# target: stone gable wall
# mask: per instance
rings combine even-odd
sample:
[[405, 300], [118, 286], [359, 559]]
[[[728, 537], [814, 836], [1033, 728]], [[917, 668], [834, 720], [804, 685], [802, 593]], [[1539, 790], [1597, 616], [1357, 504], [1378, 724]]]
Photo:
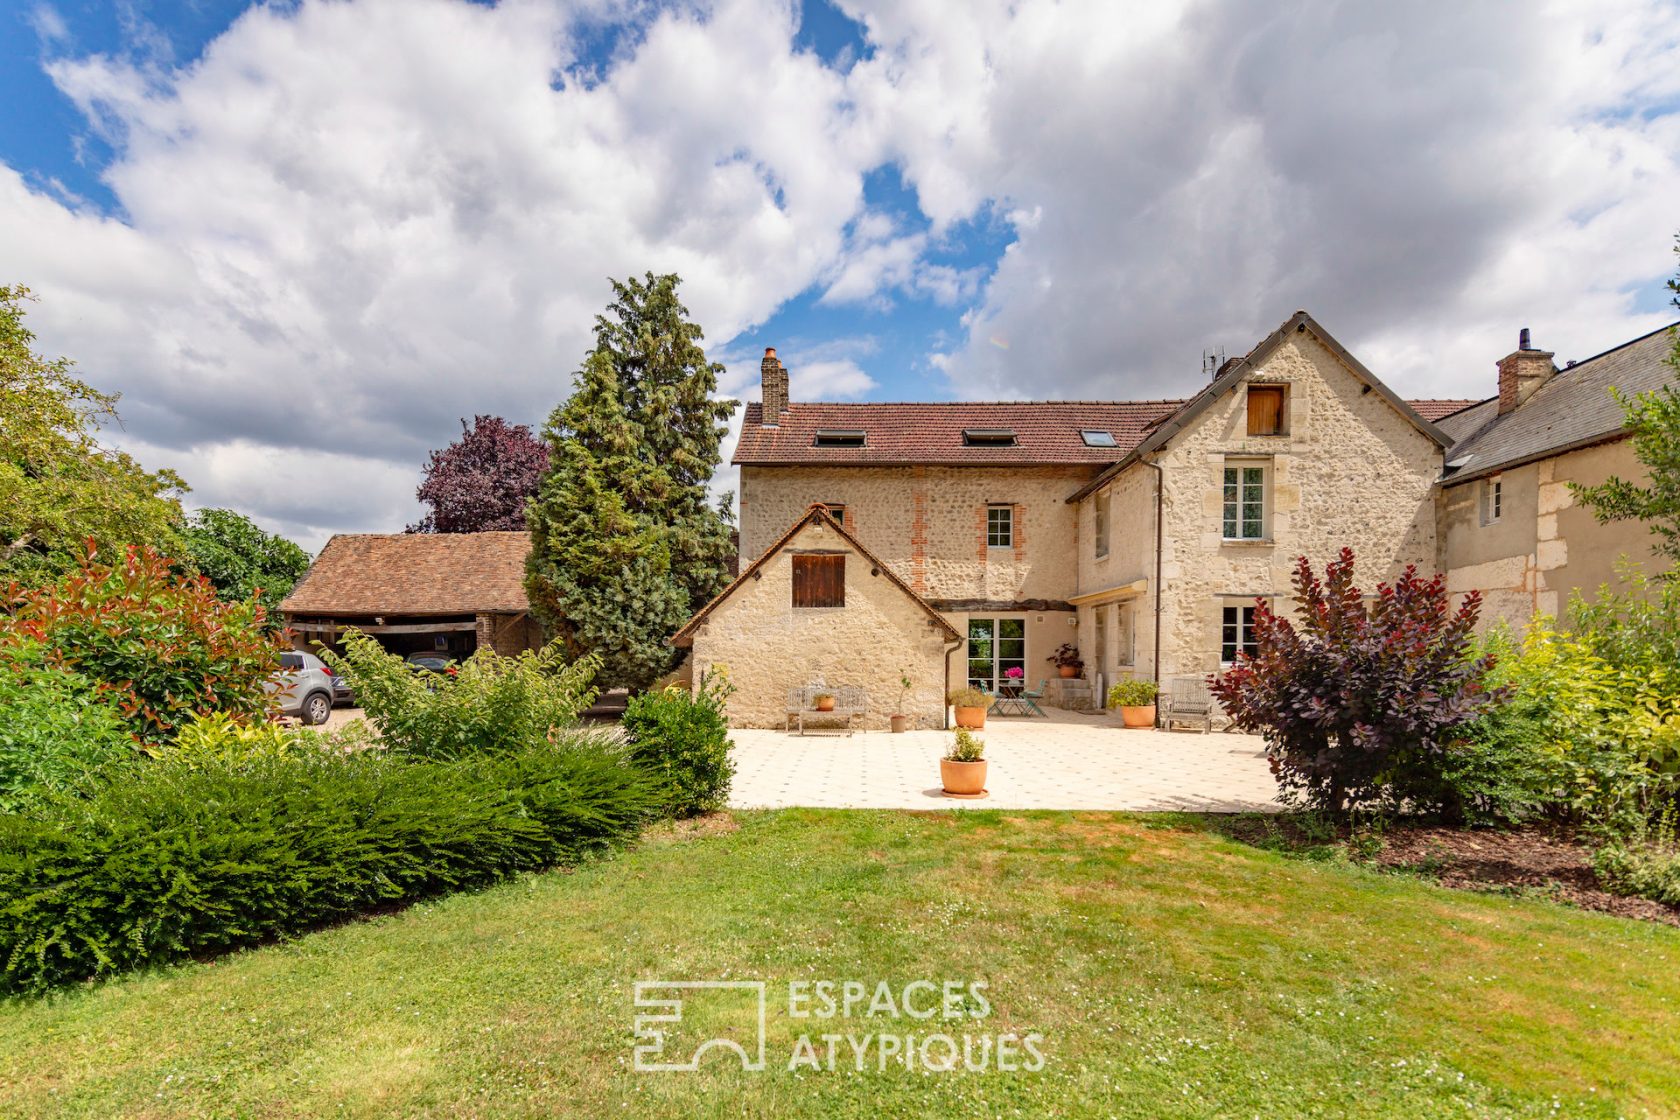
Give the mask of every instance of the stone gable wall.
[[[939, 728], [944, 722], [944, 635], [918, 605], [885, 575], [873, 575], [871, 563], [831, 529], [809, 525], [716, 609], [693, 638], [694, 676], [722, 666], [736, 689], [728, 704], [730, 722], [735, 726], [783, 727], [787, 691], [821, 678], [829, 687], [857, 686], [869, 693], [868, 728], [884, 729], [898, 704], [900, 672], [907, 671], [914, 685], [903, 706], [914, 726]], [[838, 608], [793, 608], [791, 549], [832, 549], [847, 552], [845, 571], [846, 604]], [[952, 654], [952, 673], [960, 675], [959, 654]]]

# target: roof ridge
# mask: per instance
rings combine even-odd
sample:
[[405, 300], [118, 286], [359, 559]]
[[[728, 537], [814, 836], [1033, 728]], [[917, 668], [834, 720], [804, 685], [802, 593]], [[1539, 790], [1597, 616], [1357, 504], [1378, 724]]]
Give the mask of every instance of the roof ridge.
[[1667, 325], [1653, 330], [1593, 355], [1587, 358], [1575, 360], [1556, 372], [1560, 373], [1569, 372], [1628, 347], [1644, 341], [1656, 335], [1680, 328], [1680, 319]]

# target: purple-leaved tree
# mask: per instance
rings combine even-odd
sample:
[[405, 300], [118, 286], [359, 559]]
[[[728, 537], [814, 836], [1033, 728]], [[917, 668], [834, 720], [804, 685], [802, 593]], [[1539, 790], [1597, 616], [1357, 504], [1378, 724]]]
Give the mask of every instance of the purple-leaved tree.
[[470, 427], [462, 420], [463, 437], [430, 455], [417, 496], [431, 511], [408, 532], [455, 533], [502, 530], [524, 530], [526, 501], [536, 493], [548, 464], [548, 447], [525, 425], [510, 424], [499, 416], [477, 415]]

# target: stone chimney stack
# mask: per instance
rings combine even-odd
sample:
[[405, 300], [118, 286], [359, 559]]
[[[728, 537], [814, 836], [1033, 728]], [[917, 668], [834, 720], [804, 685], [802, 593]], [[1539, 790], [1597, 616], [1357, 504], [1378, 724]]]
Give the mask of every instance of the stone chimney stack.
[[1498, 414], [1503, 415], [1515, 409], [1555, 372], [1552, 360], [1554, 353], [1531, 348], [1529, 328], [1520, 330], [1518, 349], [1498, 362]]
[[762, 404], [762, 425], [768, 427], [779, 426], [780, 415], [787, 410], [789, 402], [789, 383], [788, 372], [778, 359], [774, 348], [767, 348], [761, 364]]

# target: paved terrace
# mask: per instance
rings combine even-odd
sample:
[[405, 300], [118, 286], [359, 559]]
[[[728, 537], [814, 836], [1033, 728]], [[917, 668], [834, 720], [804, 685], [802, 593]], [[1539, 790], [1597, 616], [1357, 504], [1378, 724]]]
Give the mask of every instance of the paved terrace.
[[981, 735], [987, 747], [989, 797], [981, 800], [949, 799], [940, 793], [938, 761], [950, 742], [951, 732], [926, 730], [894, 735], [884, 731], [859, 732], [850, 737], [748, 729], [733, 730], [737, 770], [730, 804], [737, 808], [800, 807], [934, 809], [966, 806], [995, 808], [1229, 812], [1277, 810], [1276, 789], [1256, 735], [1122, 729], [1115, 718], [1046, 708], [1048, 718], [990, 717]]

